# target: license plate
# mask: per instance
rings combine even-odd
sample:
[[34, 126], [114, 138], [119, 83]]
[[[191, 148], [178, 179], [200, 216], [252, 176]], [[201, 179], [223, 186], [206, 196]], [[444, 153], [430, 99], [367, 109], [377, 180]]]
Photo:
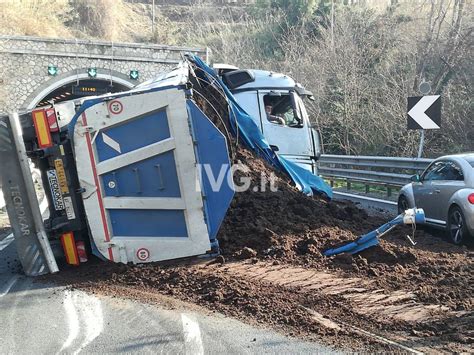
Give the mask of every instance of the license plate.
[[56, 170], [57, 177], [60, 189], [62, 194], [68, 194], [69, 192], [66, 175], [65, 172], [63, 162], [61, 159], [56, 159], [54, 162]]
[[72, 198], [69, 196], [65, 197], [64, 196], [64, 201], [65, 209], [68, 220], [71, 220], [76, 218], [72, 201]]
[[60, 188], [58, 181], [57, 175], [55, 170], [47, 170], [47, 175], [51, 192], [52, 197], [55, 209], [59, 211], [59, 210], [63, 210], [65, 209], [63, 197]]

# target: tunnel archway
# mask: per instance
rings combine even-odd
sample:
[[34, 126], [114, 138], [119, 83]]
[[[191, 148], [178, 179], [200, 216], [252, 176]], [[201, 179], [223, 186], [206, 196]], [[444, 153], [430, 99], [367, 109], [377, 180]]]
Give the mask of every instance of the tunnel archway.
[[87, 72], [87, 68], [80, 68], [75, 70], [61, 74], [47, 81], [38, 87], [32, 94], [28, 96], [23, 105], [22, 109], [27, 110], [46, 104], [50, 101], [54, 101], [55, 103], [80, 97], [100, 95], [109, 92], [118, 92], [128, 90], [139, 83], [131, 79], [126, 75], [114, 70], [104, 69], [98, 69], [97, 75], [93, 78], [89, 77]]

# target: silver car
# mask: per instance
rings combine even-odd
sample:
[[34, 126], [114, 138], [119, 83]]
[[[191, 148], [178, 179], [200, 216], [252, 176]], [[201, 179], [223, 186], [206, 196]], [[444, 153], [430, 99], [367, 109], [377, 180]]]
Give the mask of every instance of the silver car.
[[425, 211], [426, 223], [432, 226], [445, 229], [449, 238], [456, 244], [461, 244], [470, 237], [474, 236], [474, 153], [444, 156], [433, 161], [421, 175], [416, 175], [411, 178], [413, 182], [404, 186], [400, 191], [398, 201], [398, 208], [400, 212], [413, 207], [421, 208]]

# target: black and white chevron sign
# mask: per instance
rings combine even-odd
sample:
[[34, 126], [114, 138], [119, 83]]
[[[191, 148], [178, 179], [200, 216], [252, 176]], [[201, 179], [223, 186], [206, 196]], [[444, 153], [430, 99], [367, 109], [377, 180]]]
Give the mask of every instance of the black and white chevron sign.
[[427, 95], [429, 96], [408, 97], [407, 112], [407, 129], [411, 130], [418, 129], [440, 129], [441, 125], [441, 95]]

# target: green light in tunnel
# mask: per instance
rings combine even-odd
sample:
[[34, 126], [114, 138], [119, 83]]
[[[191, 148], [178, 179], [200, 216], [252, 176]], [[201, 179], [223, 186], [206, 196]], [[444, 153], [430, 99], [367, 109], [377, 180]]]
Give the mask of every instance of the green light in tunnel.
[[48, 75], [52, 76], [56, 76], [58, 72], [58, 68], [57, 67], [53, 65], [49, 65], [48, 68]]
[[89, 67], [91, 68], [88, 68], [87, 72], [89, 77], [94, 78], [97, 76], [97, 68], [93, 67]]
[[130, 70], [129, 74], [130, 78], [134, 80], [138, 80], [139, 78], [139, 71], [134, 69], [135, 70]]

